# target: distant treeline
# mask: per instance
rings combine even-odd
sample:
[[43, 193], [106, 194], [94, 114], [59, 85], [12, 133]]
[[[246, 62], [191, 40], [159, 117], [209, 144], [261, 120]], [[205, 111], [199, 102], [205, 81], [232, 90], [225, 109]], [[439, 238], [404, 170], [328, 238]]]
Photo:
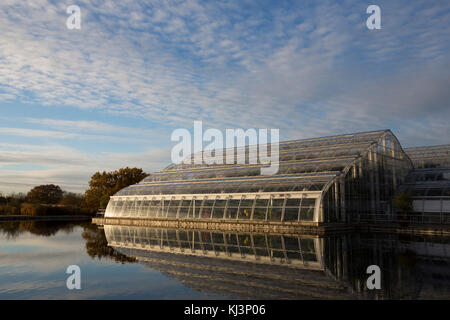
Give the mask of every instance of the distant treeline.
[[37, 186], [31, 189], [27, 194], [21, 193], [14, 193], [6, 196], [0, 193], [0, 215], [19, 215], [36, 216], [71, 215], [93, 215], [100, 209], [106, 208], [109, 198], [118, 191], [123, 188], [136, 183], [148, 176], [142, 169], [125, 167], [116, 171], [106, 172], [96, 172], [91, 178], [89, 185], [89, 189], [83, 194], [64, 191], [58, 186], [53, 184], [43, 185]]

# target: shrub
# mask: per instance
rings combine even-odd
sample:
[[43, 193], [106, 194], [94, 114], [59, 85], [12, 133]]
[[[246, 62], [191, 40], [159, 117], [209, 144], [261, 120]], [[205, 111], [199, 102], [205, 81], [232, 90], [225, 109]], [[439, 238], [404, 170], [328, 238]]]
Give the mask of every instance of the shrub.
[[393, 201], [393, 205], [395, 209], [402, 213], [408, 213], [413, 211], [413, 201], [410, 193], [399, 193], [394, 197]]
[[45, 216], [46, 214], [46, 207], [39, 205], [27, 203], [23, 203], [20, 209], [20, 213], [21, 215], [34, 216]]

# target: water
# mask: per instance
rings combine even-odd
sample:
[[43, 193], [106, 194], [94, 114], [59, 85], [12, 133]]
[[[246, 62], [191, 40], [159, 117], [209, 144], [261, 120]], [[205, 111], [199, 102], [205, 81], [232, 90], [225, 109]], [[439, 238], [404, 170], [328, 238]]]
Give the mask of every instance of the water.
[[[322, 237], [307, 235], [269, 235], [210, 232], [134, 227], [106, 226], [101, 228], [86, 222], [4, 222], [0, 223], [0, 299], [450, 299], [450, 239], [382, 234], [345, 234]], [[68, 290], [66, 286], [66, 268], [70, 265], [78, 265], [81, 270], [81, 290]], [[366, 283], [369, 276], [366, 272], [369, 265], [379, 265], [381, 272], [381, 290], [369, 290]]]

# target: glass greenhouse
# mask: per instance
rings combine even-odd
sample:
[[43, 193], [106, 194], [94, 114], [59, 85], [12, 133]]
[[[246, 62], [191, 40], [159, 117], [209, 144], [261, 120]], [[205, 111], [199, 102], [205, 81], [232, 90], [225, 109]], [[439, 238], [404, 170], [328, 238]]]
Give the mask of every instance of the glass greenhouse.
[[[255, 164], [240, 164], [236, 157], [234, 164], [198, 164], [188, 163], [172, 164], [162, 171], [154, 173], [139, 183], [123, 189], [110, 198], [105, 214], [106, 218], [111, 217], [141, 219], [209, 219], [230, 220], [256, 220], [286, 222], [345, 222], [357, 218], [358, 213], [390, 213], [392, 196], [412, 168], [412, 162], [403, 150], [397, 139], [390, 130], [377, 131], [281, 142], [279, 146], [279, 171], [273, 175], [261, 175], [261, 167], [269, 165], [259, 163]], [[245, 158], [250, 158], [249, 147], [245, 147]], [[240, 155], [235, 148], [235, 155]]]
[[450, 213], [450, 145], [443, 145], [439, 146], [420, 147], [412, 148], [406, 148], [405, 150], [413, 162], [415, 169], [406, 178], [405, 183], [401, 186], [400, 191], [411, 194], [413, 198], [414, 211], [422, 212], [445, 213]]

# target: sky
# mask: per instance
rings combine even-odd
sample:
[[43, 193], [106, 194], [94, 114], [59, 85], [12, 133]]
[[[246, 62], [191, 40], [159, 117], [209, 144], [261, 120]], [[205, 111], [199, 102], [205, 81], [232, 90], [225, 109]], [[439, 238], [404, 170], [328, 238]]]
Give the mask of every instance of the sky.
[[[36, 185], [54, 183], [68, 191], [82, 192], [87, 188], [90, 176], [97, 171], [115, 170], [125, 166], [142, 168], [149, 173], [162, 169], [170, 163], [170, 152], [176, 142], [170, 141], [171, 133], [179, 127], [193, 131], [193, 121], [202, 121], [205, 128], [243, 128], [278, 128], [281, 140], [297, 139], [391, 128], [404, 147], [450, 143], [450, 8], [449, 0], [329, 1], [275, 1], [255, 0], [217, 1], [57, 0], [1, 0], [0, 5], [0, 193], [26, 192]], [[381, 8], [381, 29], [369, 30], [365, 24], [369, 16], [365, 9], [373, 3]], [[74, 3], [81, 9], [81, 29], [68, 29], [66, 8]]]

